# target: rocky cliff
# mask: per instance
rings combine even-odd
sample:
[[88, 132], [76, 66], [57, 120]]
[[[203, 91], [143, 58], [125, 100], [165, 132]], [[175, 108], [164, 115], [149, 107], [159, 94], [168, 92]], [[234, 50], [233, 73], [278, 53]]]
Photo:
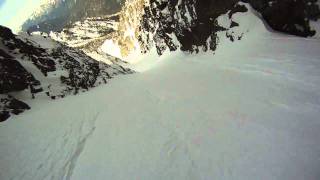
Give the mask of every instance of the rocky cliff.
[[271, 28], [278, 31], [290, 34], [304, 37], [308, 37], [312, 36], [316, 33], [310, 26], [310, 20], [315, 20], [319, 19], [320, 15], [319, 5], [318, 0], [244, 0], [242, 1], [250, 3], [252, 7], [256, 9], [261, 15]]
[[[95, 21], [100, 18], [104, 18], [103, 14], [115, 11], [120, 9], [120, 1], [109, 1], [108, 3], [102, 0], [91, 1], [93, 2], [75, 1], [66, 1], [49, 12], [52, 14], [62, 11], [61, 15], [67, 11], [70, 15], [64, 15], [63, 18], [67, 17], [69, 24], [58, 25], [65, 21], [55, 17], [52, 22], [46, 21], [44, 26], [38, 25], [31, 28], [30, 31], [38, 30], [47, 32], [53, 30], [63, 30], [62, 33], [57, 34], [56, 39], [73, 46], [77, 38], [77, 44], [84, 44], [81, 42], [94, 42], [86, 44], [79, 48], [83, 50], [88, 54], [96, 54], [101, 55], [101, 52], [96, 52], [106, 39], [112, 39], [120, 48], [121, 53], [124, 58], [135, 52], [147, 53], [151, 48], [155, 47], [159, 56], [166, 50], [174, 51], [180, 49], [183, 51], [195, 52], [211, 50], [215, 50], [218, 44], [219, 40], [217, 33], [222, 32], [232, 41], [242, 38], [242, 35], [233, 36], [231, 32], [240, 24], [234, 20], [233, 15], [237, 13], [244, 13], [248, 11], [248, 7], [244, 3], [253, 8], [255, 12], [250, 12], [260, 16], [267, 26], [277, 31], [304, 37], [309, 37], [314, 36], [315, 32], [310, 25], [310, 21], [317, 20], [320, 16], [320, 12], [317, 0], [126, 0], [121, 11], [115, 20], [114, 26], [110, 28], [107, 21]], [[218, 23], [218, 18], [227, 15], [230, 22], [230, 27], [222, 26]], [[99, 38], [91, 37], [92, 32], [88, 31], [101, 31]], [[74, 19], [82, 21], [70, 24]], [[109, 30], [115, 32], [105, 32], [105, 30]], [[96, 16], [92, 18], [87, 18], [91, 16]], [[114, 7], [112, 11], [109, 8]], [[63, 10], [60, 8], [68, 8]]]
[[[138, 49], [143, 53], [149, 51], [152, 47], [156, 47], [159, 56], [167, 49], [171, 51], [179, 49], [183, 51], [195, 52], [211, 50], [215, 50], [218, 44], [219, 39], [217, 35], [218, 32], [226, 32], [226, 36], [232, 41], [238, 39], [242, 37], [234, 37], [229, 33], [232, 28], [239, 26], [239, 24], [233, 20], [233, 15], [237, 13], [243, 13], [248, 11], [248, 7], [243, 3], [247, 3], [256, 10], [255, 14], [259, 15], [265, 23], [274, 30], [294, 35], [306, 37], [315, 35], [315, 33], [310, 26], [310, 20], [318, 20], [320, 13], [317, 0], [237, 0], [128, 0], [122, 10], [120, 21], [120, 25], [117, 44], [121, 47], [124, 57], [133, 49]], [[218, 18], [227, 15], [231, 23], [229, 27], [223, 27], [218, 22]]]

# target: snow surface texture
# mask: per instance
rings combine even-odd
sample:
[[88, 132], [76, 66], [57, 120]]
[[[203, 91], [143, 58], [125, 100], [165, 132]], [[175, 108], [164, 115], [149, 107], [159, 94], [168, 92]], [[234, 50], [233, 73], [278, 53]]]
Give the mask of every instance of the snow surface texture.
[[[202, 53], [195, 55], [187, 55], [180, 52], [166, 53], [160, 58], [149, 53], [134, 67], [141, 72], [127, 76], [118, 76], [106, 86], [101, 86], [78, 96], [72, 96], [48, 103], [38, 98], [31, 102], [32, 110], [1, 124], [0, 129], [0, 179], [25, 180], [60, 179], [88, 180], [161, 179], [190, 180], [209, 179], [228, 180], [232, 179], [243, 180], [253, 179], [266, 180], [319, 180], [320, 148], [319, 144], [320, 132], [320, 72], [319, 49], [320, 41], [316, 39], [305, 39], [267, 32], [261, 21], [256, 18], [250, 20], [251, 32], [240, 41], [231, 42], [225, 38], [225, 34], [220, 34], [220, 43], [214, 56], [210, 53]], [[255, 18], [251, 15], [247, 16], [243, 18]], [[247, 20], [239, 18], [242, 22]]]

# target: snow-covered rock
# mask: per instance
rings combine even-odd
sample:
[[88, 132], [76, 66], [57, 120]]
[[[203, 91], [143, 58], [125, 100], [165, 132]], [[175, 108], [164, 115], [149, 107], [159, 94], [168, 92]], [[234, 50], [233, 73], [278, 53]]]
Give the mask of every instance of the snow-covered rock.
[[260, 13], [263, 18], [269, 25], [271, 27], [275, 30], [298, 36], [307, 37], [313, 36], [317, 33], [310, 26], [310, 21], [314, 21], [319, 19], [320, 15], [320, 11], [318, 3], [318, 0], [243, 0], [244, 2], [248, 2]]
[[82, 91], [85, 91], [100, 84], [105, 84], [111, 78], [118, 74], [127, 74], [133, 72], [116, 64], [110, 65], [95, 60], [86, 55], [81, 51], [58, 43], [46, 36], [21, 34], [20, 36], [14, 35], [10, 29], [0, 26], [0, 73], [1, 77], [0, 84], [0, 93], [6, 97], [1, 98], [0, 113], [6, 113], [20, 109], [20, 106], [8, 106], [8, 101], [14, 102], [15, 98], [22, 100], [26, 100], [37, 97], [47, 96], [53, 99], [64, 97], [70, 94], [76, 94]]
[[[62, 31], [54, 32], [52, 31], [48, 34], [51, 38], [68, 46], [76, 48], [82, 50], [86, 54], [94, 59], [105, 62], [105, 63], [112, 64], [120, 61], [119, 56], [115, 56], [114, 57], [115, 53], [111, 51], [106, 51], [103, 45], [107, 42], [112, 39], [117, 30], [118, 26], [119, 18], [119, 14], [112, 15], [99, 17], [88, 18], [82, 21], [78, 21], [70, 25], [65, 27]], [[31, 34], [38, 33], [39, 32], [35, 32]]]
[[[320, 13], [319, 7], [314, 0], [296, 0], [276, 1], [270, 0], [264, 1], [260, 0], [254, 1], [242, 0], [244, 1], [234, 0], [226, 0], [222, 1], [216, 0], [182, 0], [178, 1], [158, 0], [128, 0], [122, 10], [120, 17], [120, 23], [118, 31], [118, 44], [124, 57], [136, 52], [146, 53], [155, 47], [159, 56], [167, 50], [173, 51], [180, 49], [184, 51], [195, 52], [211, 50], [215, 50], [219, 44], [219, 39], [217, 34], [223, 30], [231, 41], [239, 40], [248, 32], [244, 31], [234, 37], [231, 32], [241, 24], [232, 18], [233, 14], [238, 13], [246, 13], [251, 5], [256, 10], [248, 12], [257, 14], [272, 29], [290, 34], [306, 37], [316, 35], [310, 26], [310, 20], [318, 20]], [[217, 21], [223, 15], [232, 23], [227, 26], [221, 27]], [[249, 3], [246, 6], [243, 2]]]
[[[83, 17], [63, 25], [57, 25], [64, 20], [59, 19], [47, 24], [45, 22], [46, 29], [41, 28], [38, 24], [34, 29], [29, 29], [30, 31], [55, 31], [54, 33], [50, 33], [54, 39], [65, 43], [69, 46], [81, 48], [88, 55], [95, 59], [104, 61], [110, 64], [113, 64], [105, 59], [111, 59], [111, 54], [117, 56], [116, 61], [123, 60], [132, 62], [143, 54], [150, 51], [154, 48], [160, 56], [166, 51], [174, 51], [180, 49], [184, 51], [195, 52], [211, 50], [214, 51], [219, 44], [219, 39], [218, 34], [222, 31], [232, 41], [240, 40], [248, 32], [244, 31], [240, 32], [238, 26], [241, 24], [231, 17], [236, 13], [246, 13], [250, 9], [249, 13], [253, 13], [259, 16], [265, 23], [268, 28], [282, 32], [305, 37], [314, 35], [317, 36], [315, 22], [320, 17], [320, 12], [317, 0], [287, 0], [283, 1], [277, 0], [257, 0], [253, 1], [249, 0], [207, 0], [203, 1], [193, 0], [167, 1], [169, 0], [127, 0], [123, 5], [121, 12], [111, 18], [107, 16], [96, 6], [100, 4], [108, 7], [118, 3], [113, 1], [106, 4], [103, 0], [98, 0], [95, 2], [85, 3], [81, 1], [69, 2], [69, 1], [57, 3], [61, 5], [50, 5], [60, 7], [71, 7], [82, 4], [85, 8], [93, 7], [98, 10], [92, 14], [88, 13], [84, 10], [88, 14], [78, 13], [72, 17]], [[228, 26], [220, 26], [217, 22], [223, 16], [231, 22]], [[62, 13], [73, 13], [78, 11], [70, 10], [61, 10]], [[242, 2], [248, 3], [246, 6]], [[237, 36], [233, 33], [237, 31]], [[253, 12], [250, 6], [254, 8]]]

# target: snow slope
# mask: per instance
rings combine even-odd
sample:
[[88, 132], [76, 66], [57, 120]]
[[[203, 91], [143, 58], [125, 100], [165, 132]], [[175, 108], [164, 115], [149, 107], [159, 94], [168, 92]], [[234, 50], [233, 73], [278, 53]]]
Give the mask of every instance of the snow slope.
[[[103, 101], [118, 102], [112, 106], [106, 104], [95, 124], [95, 131], [87, 143], [77, 162], [72, 179], [228, 179], [261, 179], [298, 180], [302, 179], [315, 180], [319, 179], [320, 152], [319, 141], [320, 115], [319, 66], [319, 41], [307, 40], [276, 35], [269, 37], [260, 38], [255, 43], [247, 41], [236, 47], [228, 47], [228, 53], [217, 53], [216, 58], [208, 54], [200, 56], [191, 56], [178, 55], [164, 60], [151, 70], [113, 82], [109, 88], [97, 90], [97, 94], [108, 94]], [[116, 96], [122, 93], [122, 99]], [[129, 91], [122, 88], [130, 87]]]
[[22, 179], [26, 180], [49, 179], [99, 180], [154, 179], [197, 180], [201, 179], [274, 180], [319, 180], [320, 148], [319, 144], [320, 134], [320, 54], [319, 49], [320, 41], [316, 39], [305, 39], [266, 32], [259, 24], [252, 24], [251, 32], [240, 41], [232, 43], [223, 39], [214, 56], [210, 53], [189, 55], [178, 52], [153, 59], [146, 55], [146, 60], [134, 66], [142, 73], [116, 77], [106, 86], [101, 86], [75, 97], [69, 97], [48, 103], [41, 103], [41, 98], [31, 102], [33, 109], [0, 125], [0, 179]]

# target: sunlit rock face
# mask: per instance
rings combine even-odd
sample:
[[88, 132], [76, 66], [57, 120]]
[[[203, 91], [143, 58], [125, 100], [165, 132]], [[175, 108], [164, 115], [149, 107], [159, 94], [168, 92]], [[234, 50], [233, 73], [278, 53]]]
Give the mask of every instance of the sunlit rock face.
[[[259, 13], [269, 26], [275, 30], [291, 34], [305, 37], [314, 35], [315, 32], [311, 29], [309, 24], [310, 20], [316, 20], [319, 16], [319, 8], [317, 4], [317, 0], [128, 0], [122, 9], [118, 35], [118, 44], [121, 48], [122, 53], [125, 57], [132, 51], [140, 51], [143, 53], [149, 52], [151, 48], [155, 47], [159, 55], [163, 54], [166, 50], [174, 51], [179, 49], [183, 51], [195, 52], [211, 50], [214, 51], [219, 43], [218, 32], [225, 31], [240, 24], [232, 20], [232, 14], [246, 12], [248, 9], [241, 3], [248, 3]], [[228, 14], [229, 18], [232, 23], [230, 27], [221, 27], [217, 21], [217, 17]], [[231, 41], [242, 38], [237, 38], [227, 34]]]
[[30, 108], [29, 106], [22, 101], [28, 100], [39, 97], [50, 99], [62, 98], [68, 95], [75, 94], [86, 91], [101, 84], [107, 83], [109, 79], [117, 75], [132, 73], [132, 71], [116, 64], [110, 65], [95, 60], [86, 55], [81, 51], [58, 43], [46, 36], [22, 34], [18, 36], [13, 34], [11, 30], [5, 27], [0, 26], [0, 116], [0, 122], [5, 120], [14, 114], [18, 114]]
[[148, 1], [144, 0], [127, 0], [120, 14], [120, 17], [118, 26], [118, 30], [115, 36], [115, 40], [117, 44], [121, 47], [121, 53], [123, 57], [127, 57], [132, 51], [136, 51], [140, 52], [141, 51], [140, 46], [141, 40], [140, 42], [137, 38], [140, 34], [141, 33], [145, 33], [146, 35], [150, 32], [144, 31], [141, 28], [142, 17], [145, 13], [145, 9], [148, 5]]

